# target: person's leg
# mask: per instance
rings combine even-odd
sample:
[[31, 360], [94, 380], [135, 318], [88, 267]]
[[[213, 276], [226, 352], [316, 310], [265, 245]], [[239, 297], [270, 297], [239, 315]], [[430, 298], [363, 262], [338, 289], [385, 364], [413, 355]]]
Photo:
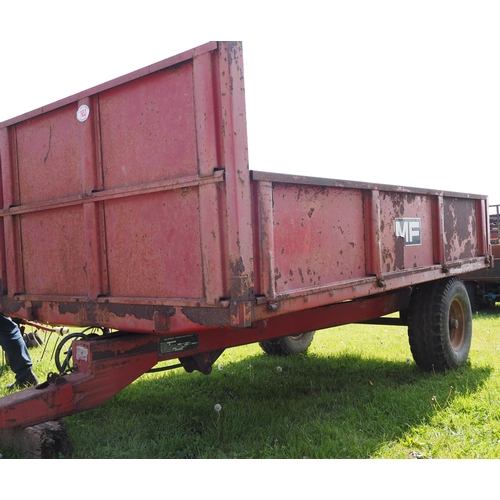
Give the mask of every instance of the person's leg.
[[8, 357], [10, 367], [15, 374], [17, 383], [24, 386], [26, 381], [28, 386], [38, 383], [37, 379], [32, 372], [32, 362], [26, 345], [22, 337], [19, 327], [14, 321], [0, 313], [0, 345], [3, 349]]

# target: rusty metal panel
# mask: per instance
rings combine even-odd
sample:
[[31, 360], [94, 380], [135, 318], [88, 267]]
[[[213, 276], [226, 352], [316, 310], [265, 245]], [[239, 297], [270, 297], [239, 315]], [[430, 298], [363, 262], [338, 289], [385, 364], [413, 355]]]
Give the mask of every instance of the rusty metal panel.
[[[384, 191], [380, 192], [381, 214], [380, 230], [381, 236], [382, 272], [387, 273], [434, 265], [434, 245], [432, 225], [432, 200], [431, 196], [409, 193], [402, 193], [395, 191]], [[419, 239], [412, 233], [418, 229], [419, 233]], [[396, 227], [398, 231], [399, 236], [396, 235]]]
[[79, 194], [81, 190], [82, 176], [79, 160], [79, 138], [78, 127], [79, 123], [75, 118], [75, 111], [74, 106], [66, 106], [25, 121], [17, 125], [14, 130], [18, 180], [19, 186], [19, 203], [24, 205], [48, 200], [59, 199]]
[[27, 114], [0, 124], [0, 168], [1, 172], [0, 253], [2, 272], [1, 306], [5, 312], [48, 323], [83, 326], [92, 325], [145, 333], [172, 334], [252, 327], [262, 319], [377, 294], [425, 281], [486, 267], [490, 246], [483, 232], [488, 223], [486, 198], [390, 186], [254, 172], [251, 177], [248, 161], [242, 45], [238, 42], [212, 42]]
[[203, 289], [200, 238], [198, 190], [194, 187], [114, 200], [105, 201], [108, 271], [111, 297], [142, 297], [183, 298], [199, 300], [203, 298]]
[[478, 220], [476, 212], [476, 200], [472, 199], [449, 197], [444, 200], [444, 229], [446, 241], [445, 251], [446, 261], [455, 261], [474, 257], [477, 253], [478, 245]]
[[274, 251], [275, 267], [274, 271], [275, 287], [278, 294], [301, 288], [309, 288], [329, 283], [362, 278], [365, 274], [365, 253], [364, 234], [362, 221], [363, 205], [362, 193], [358, 190], [343, 189], [323, 186], [305, 186], [298, 184], [282, 184], [276, 183], [273, 188]]
[[482, 214], [487, 203], [486, 197], [477, 197], [409, 188], [259, 172], [253, 172], [254, 215], [256, 264], [260, 275], [256, 282], [256, 293], [259, 303], [255, 314], [255, 318], [266, 318], [295, 311], [367, 296], [489, 266], [491, 249], [484, 241]]
[[104, 188], [108, 189], [198, 174], [194, 108], [192, 60], [187, 62], [164, 71], [158, 72], [103, 92], [99, 96], [99, 106], [101, 130], [102, 156], [104, 175]]
[[252, 221], [246, 131], [242, 50], [240, 42], [212, 42], [4, 123], [0, 125], [1, 211], [2, 303], [5, 312], [53, 323], [83, 325], [91, 324], [144, 332], [214, 328], [222, 325], [247, 326], [251, 324], [253, 302]]
[[24, 286], [24, 293], [30, 295], [86, 296], [87, 292], [87, 277], [85, 272], [86, 256], [85, 249], [83, 211], [81, 207], [70, 207], [70, 208], [50, 210], [20, 215]]

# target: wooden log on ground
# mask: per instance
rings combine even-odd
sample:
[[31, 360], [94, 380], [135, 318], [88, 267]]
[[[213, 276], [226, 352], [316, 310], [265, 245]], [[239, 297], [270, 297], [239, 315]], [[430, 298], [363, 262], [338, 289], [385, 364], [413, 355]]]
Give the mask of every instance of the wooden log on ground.
[[26, 458], [43, 459], [68, 458], [72, 452], [72, 445], [64, 423], [60, 420], [56, 421], [50, 421], [33, 426], [24, 428], [18, 427], [0, 430], [0, 445], [10, 448]]

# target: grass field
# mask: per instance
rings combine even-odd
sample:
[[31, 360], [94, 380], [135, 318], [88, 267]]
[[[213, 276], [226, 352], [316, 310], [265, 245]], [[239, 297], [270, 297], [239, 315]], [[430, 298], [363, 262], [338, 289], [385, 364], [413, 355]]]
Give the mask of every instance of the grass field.
[[[74, 447], [73, 459], [90, 458], [206, 458], [342, 459], [346, 458], [369, 459], [377, 458], [492, 459], [500, 458], [500, 307], [474, 316], [473, 339], [469, 362], [457, 372], [426, 373], [419, 370], [412, 360], [405, 327], [350, 325], [318, 332], [308, 353], [284, 358], [265, 355], [257, 344], [227, 350], [216, 363], [210, 376], [176, 370], [164, 373], [146, 374], [98, 409], [75, 415], [64, 419]], [[37, 373], [41, 378], [54, 369], [50, 347], [46, 346], [43, 357], [41, 348], [31, 351]], [[4, 366], [1, 387], [14, 379]], [[3, 458], [17, 458], [11, 450], [0, 448]]]

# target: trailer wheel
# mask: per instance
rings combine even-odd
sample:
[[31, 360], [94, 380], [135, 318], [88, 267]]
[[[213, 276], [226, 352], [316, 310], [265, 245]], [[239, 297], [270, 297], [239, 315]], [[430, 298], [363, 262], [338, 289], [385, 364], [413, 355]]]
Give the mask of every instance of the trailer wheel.
[[411, 351], [414, 359], [418, 366], [426, 370], [435, 370], [456, 369], [463, 365], [467, 360], [471, 345], [472, 331], [472, 314], [470, 302], [466, 287], [459, 279], [451, 278], [418, 287], [412, 294], [408, 316], [408, 332]]
[[270, 355], [284, 356], [301, 353], [306, 351], [312, 342], [315, 332], [316, 331], [311, 331], [300, 334], [287, 336], [260, 342], [258, 343], [264, 352]]

